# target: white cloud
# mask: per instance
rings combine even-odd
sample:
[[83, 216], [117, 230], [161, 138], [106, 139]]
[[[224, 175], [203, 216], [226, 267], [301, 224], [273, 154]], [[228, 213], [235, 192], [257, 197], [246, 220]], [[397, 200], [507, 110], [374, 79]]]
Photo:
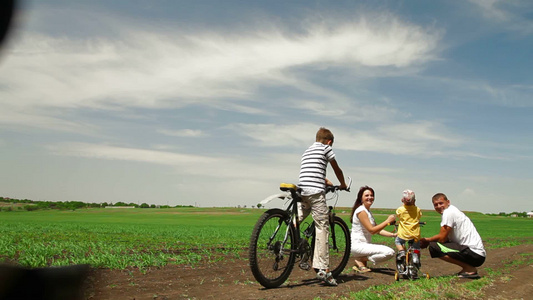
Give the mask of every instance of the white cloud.
[[503, 10], [497, 7], [498, 5], [506, 1], [494, 0], [471, 0], [469, 1], [477, 5], [482, 8], [483, 12], [487, 17], [488, 18], [495, 18], [500, 21], [504, 21], [508, 19], [509, 18], [509, 14]]
[[162, 134], [170, 136], [183, 137], [197, 137], [206, 136], [207, 134], [201, 130], [193, 129], [172, 130], [161, 129], [157, 131]]
[[467, 199], [471, 197], [476, 196], [476, 192], [471, 188], [467, 188], [461, 192], [458, 196], [461, 198], [465, 198]]
[[[13, 44], [0, 75], [3, 87], [0, 91], [0, 106], [7, 101], [23, 110], [29, 106], [112, 109], [117, 106], [156, 108], [167, 107], [180, 107], [194, 103], [224, 107], [220, 102], [241, 101], [254, 98], [255, 88], [264, 84], [271, 85], [303, 84], [302, 89], [310, 86], [304, 82], [291, 80], [291, 71], [294, 67], [324, 65], [333, 65], [345, 67], [361, 66], [401, 68], [422, 63], [433, 58], [433, 52], [440, 37], [438, 33], [393, 18], [379, 17], [371, 22], [363, 18], [355, 21], [341, 20], [334, 24], [319, 24], [298, 36], [291, 35], [278, 29], [260, 30], [231, 34], [224, 32], [201, 32], [193, 34], [185, 32], [157, 32], [145, 24], [132, 24], [129, 20], [115, 21], [109, 16], [84, 12], [81, 17], [93, 18], [94, 22], [107, 23], [117, 26], [121, 36], [95, 38], [91, 37], [71, 39], [26, 31]], [[235, 104], [231, 109], [248, 113], [260, 113], [252, 108]], [[63, 17], [61, 9], [55, 9], [54, 18], [59, 19]], [[70, 9], [62, 12], [71, 15]]]
[[507, 30], [515, 31], [523, 34], [528, 35], [533, 33], [533, 21], [527, 16], [533, 12], [533, 6], [529, 0], [515, 0], [511, 1], [501, 0], [468, 0], [481, 8], [484, 17], [492, 22], [495, 22], [499, 24], [503, 24]]
[[91, 135], [95, 135], [98, 131], [98, 127], [93, 125], [77, 121], [78, 120], [71, 120], [66, 116], [56, 112], [57, 116], [54, 116], [54, 112], [51, 112], [40, 109], [27, 108], [26, 110], [12, 107], [12, 105], [8, 104], [2, 105], [0, 102], [0, 125], [18, 130], [28, 128], [34, 128], [65, 132], [74, 132], [78, 134]]
[[[335, 145], [336, 149], [376, 152], [399, 155], [445, 156], [472, 156], [477, 154], [463, 152], [451, 151], [459, 146], [464, 142], [462, 137], [447, 133], [443, 125], [435, 122], [422, 121], [409, 123], [391, 123], [370, 129], [356, 129], [344, 127], [331, 129], [337, 138]], [[315, 135], [320, 125], [309, 123], [298, 123], [288, 125], [266, 124], [234, 124], [226, 128], [246, 136], [262, 147], [304, 147], [315, 141]]]
[[[215, 178], [222, 180], [253, 179], [257, 181], [266, 180], [277, 182], [282, 177], [294, 178], [294, 176], [288, 176], [279, 174], [293, 174], [297, 175], [298, 171], [293, 165], [299, 166], [299, 154], [295, 156], [286, 154], [271, 154], [251, 159], [247, 159], [240, 157], [223, 157], [189, 154], [157, 150], [132, 148], [100, 144], [80, 143], [59, 143], [46, 146], [47, 150], [51, 153], [58, 156], [66, 156], [91, 159], [137, 162], [167, 166], [175, 169], [178, 173], [190, 176], [198, 176], [205, 180]], [[160, 145], [157, 149], [164, 149]]]
[[241, 124], [230, 124], [226, 128], [233, 131], [237, 134], [249, 137], [257, 146], [266, 147], [304, 147], [309, 145], [315, 141], [316, 131], [322, 126], [309, 123], [303, 123], [286, 125], [268, 124]]
[[151, 163], [172, 166], [179, 166], [197, 164], [208, 164], [214, 162], [216, 159], [203, 156], [151, 150], [120, 147], [107, 145], [83, 143], [61, 143], [47, 146], [48, 150], [56, 155], [80, 157], [113, 160], [118, 160], [133, 161]]

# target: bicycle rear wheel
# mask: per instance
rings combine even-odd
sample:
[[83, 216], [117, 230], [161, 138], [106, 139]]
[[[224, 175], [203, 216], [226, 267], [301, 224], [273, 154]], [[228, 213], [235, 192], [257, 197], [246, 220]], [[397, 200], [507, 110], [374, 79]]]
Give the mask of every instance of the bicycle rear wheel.
[[252, 273], [257, 281], [263, 286], [267, 288], [272, 288], [277, 287], [284, 283], [289, 276], [294, 266], [296, 254], [294, 250], [296, 247], [296, 233], [294, 228], [290, 222], [290, 217], [288, 213], [280, 209], [272, 209], [265, 212], [258, 220], [253, 230], [250, 242], [249, 251], [249, 261]]
[[[343, 271], [347, 264], [349, 259], [351, 248], [351, 242], [350, 233], [348, 225], [344, 221], [344, 220], [337, 216], [333, 216], [333, 223], [330, 224], [330, 232], [328, 240], [329, 250], [329, 267], [330, 271], [335, 278]], [[313, 254], [315, 248], [316, 236], [313, 236], [312, 248]]]
[[338, 276], [343, 271], [347, 264], [350, 256], [351, 247], [351, 243], [350, 232], [348, 225], [344, 222], [345, 221], [336, 215], [333, 219], [333, 223], [334, 224], [330, 225], [331, 230], [329, 238], [329, 257], [330, 257], [329, 261], [330, 271], [334, 277]]

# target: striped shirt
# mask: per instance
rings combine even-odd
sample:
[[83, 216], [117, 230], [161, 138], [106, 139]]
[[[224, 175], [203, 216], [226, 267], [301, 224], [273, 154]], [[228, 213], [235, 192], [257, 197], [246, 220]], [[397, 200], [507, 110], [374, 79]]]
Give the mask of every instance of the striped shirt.
[[302, 188], [302, 195], [306, 196], [324, 192], [326, 186], [325, 182], [326, 176], [326, 171], [328, 162], [334, 159], [335, 155], [332, 149], [329, 145], [325, 145], [319, 142], [316, 142], [303, 153], [301, 161], [301, 166], [299, 178], [299, 187]]

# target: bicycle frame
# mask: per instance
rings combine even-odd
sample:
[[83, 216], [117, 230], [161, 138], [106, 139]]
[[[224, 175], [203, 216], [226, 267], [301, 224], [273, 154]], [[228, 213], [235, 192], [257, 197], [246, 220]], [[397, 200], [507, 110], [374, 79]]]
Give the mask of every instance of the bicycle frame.
[[[268, 197], [259, 203], [264, 206], [268, 203], [277, 198], [284, 199], [290, 201], [289, 205], [286, 210], [292, 220], [290, 220], [296, 231], [298, 233], [297, 238], [297, 243], [299, 243], [302, 238], [300, 234], [300, 227], [301, 223], [299, 220], [297, 203], [302, 201], [297, 189], [288, 185], [286, 189], [284, 189], [284, 193], [275, 194]], [[334, 224], [332, 218], [334, 215], [333, 211], [334, 207], [329, 205], [329, 218], [330, 224]], [[335, 230], [332, 230], [333, 249], [336, 250], [338, 249], [336, 243]], [[332, 186], [328, 186], [325, 193], [336, 191], [338, 187]], [[281, 222], [273, 234], [269, 243], [270, 244], [281, 226]], [[287, 242], [289, 231], [288, 227], [284, 237], [283, 245]], [[348, 186], [348, 192], [351, 185], [352, 181], [351, 177], [348, 177], [349, 182], [347, 186]], [[312, 227], [312, 233], [314, 236], [314, 226], [310, 226]], [[300, 252], [296, 249], [293, 249], [294, 252]], [[310, 225], [314, 225], [314, 220]]]
[[[309, 260], [312, 259], [316, 237], [315, 222], [305, 223], [310, 225], [304, 232], [300, 231], [305, 220], [300, 216], [298, 203], [302, 201], [297, 185], [281, 183], [280, 188], [282, 193], [271, 195], [259, 203], [264, 207], [271, 201], [278, 198], [286, 201], [286, 208], [282, 209], [274, 208], [266, 210], [261, 216], [254, 227], [251, 238], [249, 252], [251, 270], [255, 278], [265, 287], [270, 288], [279, 286], [288, 278], [294, 266], [299, 262], [299, 267], [304, 270], [311, 270]], [[335, 277], [342, 272], [348, 262], [350, 251], [350, 233], [348, 225], [332, 211], [335, 206], [329, 206], [329, 215], [330, 233], [329, 237], [330, 265], [331, 272]], [[337, 198], [339, 186], [327, 186], [326, 193], [334, 191]], [[350, 185], [352, 181], [348, 176]]]
[[[420, 270], [420, 253], [419, 249], [413, 247], [414, 243], [418, 240], [410, 240], [406, 242], [407, 248], [405, 251], [405, 262], [400, 265], [399, 261], [396, 262], [397, 267], [397, 271], [395, 273], [395, 280], [397, 281], [404, 276], [412, 280], [419, 278], [418, 274]], [[418, 255], [419, 263], [413, 262], [413, 256], [414, 254]], [[419, 225], [422, 226], [426, 225], [426, 222], [419, 222]], [[429, 278], [429, 274], [426, 273], [426, 278]], [[395, 224], [396, 230], [399, 224]]]

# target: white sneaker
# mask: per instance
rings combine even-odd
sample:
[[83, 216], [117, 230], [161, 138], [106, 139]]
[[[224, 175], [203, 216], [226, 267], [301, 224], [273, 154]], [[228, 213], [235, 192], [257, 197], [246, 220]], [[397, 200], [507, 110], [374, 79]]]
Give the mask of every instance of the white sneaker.
[[332, 272], [327, 272], [324, 270], [319, 270], [316, 275], [317, 279], [324, 281], [325, 284], [331, 286], [336, 286], [338, 285], [336, 281], [333, 277], [331, 273]]

